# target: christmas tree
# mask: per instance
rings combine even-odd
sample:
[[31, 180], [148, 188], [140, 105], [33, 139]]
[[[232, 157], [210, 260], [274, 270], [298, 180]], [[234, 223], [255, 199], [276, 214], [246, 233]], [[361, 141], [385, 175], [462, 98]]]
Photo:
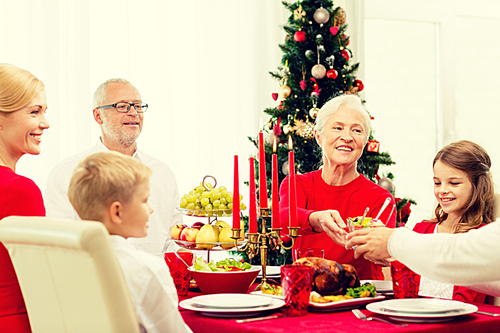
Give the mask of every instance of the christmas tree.
[[[271, 188], [271, 155], [273, 151], [273, 140], [277, 141], [278, 165], [283, 165], [278, 170], [279, 183], [288, 175], [288, 137], [292, 137], [296, 164], [296, 173], [307, 173], [318, 169], [322, 163], [322, 152], [314, 137], [314, 121], [321, 106], [335, 96], [346, 94], [357, 94], [364, 89], [363, 81], [354, 76], [360, 63], [351, 63], [352, 53], [349, 47], [349, 38], [346, 34], [346, 12], [341, 7], [335, 6], [332, 0], [303, 0], [294, 3], [282, 2], [291, 13], [287, 23], [284, 27], [286, 34], [285, 43], [279, 46], [283, 52], [281, 64], [277, 71], [269, 73], [279, 84], [278, 92], [272, 92], [272, 98], [277, 102], [277, 106], [263, 110], [271, 117], [262, 130], [268, 134], [265, 147], [268, 188]], [[380, 181], [378, 170], [380, 165], [390, 165], [395, 164], [388, 153], [379, 151], [380, 144], [370, 132], [369, 140], [357, 165], [359, 172], [374, 182]], [[392, 189], [392, 173], [383, 178]], [[249, 138], [254, 144], [258, 148], [258, 138]]]

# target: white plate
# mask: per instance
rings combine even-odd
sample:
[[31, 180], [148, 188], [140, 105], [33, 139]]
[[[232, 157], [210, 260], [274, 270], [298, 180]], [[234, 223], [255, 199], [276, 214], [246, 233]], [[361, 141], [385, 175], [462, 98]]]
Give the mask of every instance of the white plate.
[[393, 313], [394, 312], [403, 313], [420, 313], [427, 314], [440, 313], [452, 311], [458, 311], [463, 309], [466, 303], [458, 301], [450, 300], [439, 299], [425, 298], [416, 298], [414, 299], [396, 299], [383, 302], [383, 307], [385, 311]]
[[179, 304], [182, 308], [195, 311], [199, 311], [203, 315], [212, 317], [229, 318], [239, 318], [255, 316], [260, 314], [265, 311], [277, 309], [285, 305], [285, 302], [282, 300], [270, 298], [272, 302], [266, 306], [251, 308], [226, 309], [216, 308], [205, 308], [198, 305], [191, 299], [187, 299], [180, 302]]
[[271, 294], [266, 294], [261, 291], [262, 290], [258, 290], [250, 293], [251, 294], [253, 295], [264, 296], [271, 298], [279, 299], [283, 300], [284, 298], [284, 296]]
[[[309, 302], [309, 306], [316, 310], [321, 311], [326, 311], [342, 309], [346, 309], [378, 301], [385, 299], [385, 296], [381, 295], [373, 297], [365, 297], [345, 300], [326, 303]], [[281, 296], [269, 294], [265, 294], [260, 291], [255, 291], [250, 294], [257, 295], [266, 296], [270, 298], [279, 299], [284, 299], [284, 296]]]
[[[266, 278], [269, 277], [280, 277], [281, 271], [281, 266], [266, 266]], [[262, 278], [262, 273], [261, 271], [257, 277], [259, 278]], [[252, 267], [257, 267], [261, 268], [261, 266], [254, 266]]]
[[377, 293], [385, 293], [392, 292], [393, 290], [393, 286], [392, 281], [384, 280], [360, 280], [360, 284], [362, 285], [365, 283], [369, 283], [375, 285]]
[[452, 320], [455, 317], [473, 313], [478, 310], [477, 306], [463, 302], [464, 306], [458, 310], [452, 310], [447, 312], [425, 313], [416, 313], [392, 311], [388, 312], [385, 308], [387, 302], [396, 301], [394, 300], [389, 300], [380, 302], [368, 304], [366, 307], [369, 311], [380, 314], [388, 316], [392, 319], [401, 321], [416, 322], [435, 322]]
[[266, 306], [270, 305], [272, 301], [271, 299], [258, 296], [254, 295], [245, 294], [229, 293], [224, 294], [212, 294], [199, 296], [191, 298], [191, 299], [195, 305], [212, 308], [235, 309], [242, 309], [260, 307]]

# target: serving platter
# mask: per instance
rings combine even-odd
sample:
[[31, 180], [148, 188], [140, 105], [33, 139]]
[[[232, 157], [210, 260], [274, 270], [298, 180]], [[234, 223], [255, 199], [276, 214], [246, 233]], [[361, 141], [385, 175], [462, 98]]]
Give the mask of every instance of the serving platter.
[[363, 297], [344, 300], [337, 301], [328, 303], [323, 303], [309, 302], [310, 309], [323, 312], [330, 311], [334, 311], [348, 309], [375, 302], [385, 299], [386, 297], [382, 295], [372, 297]]
[[[380, 301], [385, 299], [386, 297], [382, 295], [372, 297], [366, 297], [356, 298], [325, 303], [309, 302], [309, 306], [311, 310], [325, 312], [334, 311], [353, 308], [357, 307], [374, 302]], [[284, 299], [284, 296], [263, 293], [259, 290], [249, 293], [253, 295], [258, 295], [265, 296], [276, 299]]]
[[[203, 243], [192, 242], [179, 240], [173, 240], [176, 244], [183, 248], [191, 250], [197, 250], [204, 251], [208, 250], [213, 251], [225, 251], [230, 250], [234, 248], [234, 243], [215, 242]], [[242, 246], [246, 244], [247, 240], [243, 240], [245, 241], [238, 241], [237, 243], [238, 247]], [[221, 247], [223, 245], [233, 245], [233, 247], [225, 249]]]
[[360, 284], [362, 285], [366, 283], [369, 283], [375, 286], [376, 288], [377, 293], [386, 293], [393, 292], [393, 286], [392, 281], [388, 280], [360, 280]]
[[232, 216], [232, 209], [215, 209], [209, 210], [193, 209], [189, 209], [177, 207], [177, 209], [183, 213], [184, 215], [196, 217], [228, 217]]

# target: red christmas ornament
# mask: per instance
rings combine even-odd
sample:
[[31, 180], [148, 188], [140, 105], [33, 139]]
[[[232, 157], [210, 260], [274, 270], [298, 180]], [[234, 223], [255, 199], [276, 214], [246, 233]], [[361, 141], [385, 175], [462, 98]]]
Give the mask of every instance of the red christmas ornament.
[[302, 90], [305, 90], [306, 88], [306, 82], [303, 80], [300, 81], [300, 86]]
[[330, 30], [331, 34], [335, 36], [338, 32], [339, 28], [336, 26], [332, 27], [330, 27]]
[[310, 93], [312, 96], [315, 92], [319, 97], [319, 94], [321, 90], [318, 85], [316, 79], [313, 77], [311, 77], [311, 79], [314, 83], [313, 84], [314, 91]]
[[348, 46], [350, 42], [350, 40], [346, 34], [342, 34], [344, 35], [341, 37], [344, 42], [345, 40], [345, 46]]
[[305, 31], [296, 31], [294, 35], [294, 39], [296, 42], [300, 42], [305, 41], [305, 37], [306, 35]]
[[326, 76], [331, 79], [336, 79], [338, 75], [338, 73], [335, 69], [331, 69], [326, 72]]
[[278, 93], [272, 93], [272, 97], [275, 102], [278, 98]]
[[345, 49], [344, 48], [341, 52], [341, 56], [345, 58], [346, 62], [347, 61], [350, 59], [349, 52]]
[[380, 146], [380, 142], [379, 142], [375, 140], [369, 140], [367, 144], [367, 151], [370, 152], [378, 153], [379, 151]]
[[273, 131], [276, 136], [280, 136], [282, 132], [280, 122], [281, 124], [281, 116], [280, 116], [277, 121], [277, 122], [273, 127]]
[[364, 89], [364, 85], [362, 81], [358, 79], [356, 81], [356, 87], [357, 87], [359, 92], [363, 90]]

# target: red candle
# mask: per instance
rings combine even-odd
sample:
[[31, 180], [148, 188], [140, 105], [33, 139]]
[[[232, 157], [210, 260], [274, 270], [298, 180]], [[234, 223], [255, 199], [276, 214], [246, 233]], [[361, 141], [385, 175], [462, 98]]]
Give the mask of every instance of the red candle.
[[238, 155], [234, 155], [234, 171], [233, 192], [233, 206], [232, 210], [233, 218], [233, 228], [240, 228], [240, 208], [239, 187], [239, 181], [238, 160]]
[[249, 233], [257, 233], [258, 229], [257, 227], [256, 204], [256, 190], [255, 177], [254, 162], [254, 158], [250, 157], [249, 161], [250, 165], [250, 174], [249, 185], [250, 189], [249, 202]]
[[279, 208], [279, 204], [278, 181], [277, 158], [276, 149], [277, 143], [275, 138], [273, 143], [272, 166], [272, 228], [280, 228]]
[[267, 185], [266, 168], [265, 155], [264, 142], [263, 133], [262, 130], [259, 134], [259, 190], [260, 208], [268, 208], [267, 195]]
[[295, 176], [294, 163], [294, 158], [293, 145], [291, 137], [289, 137], [289, 143], [288, 141], [289, 151], [289, 174], [290, 178], [289, 185], [289, 227], [298, 227], [297, 216], [296, 192]]

